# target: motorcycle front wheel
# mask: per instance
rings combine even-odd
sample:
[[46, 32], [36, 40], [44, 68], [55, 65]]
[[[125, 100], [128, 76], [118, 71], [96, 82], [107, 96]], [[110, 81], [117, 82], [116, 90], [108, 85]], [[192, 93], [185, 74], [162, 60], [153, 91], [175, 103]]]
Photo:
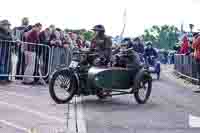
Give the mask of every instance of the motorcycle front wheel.
[[50, 80], [49, 85], [49, 92], [52, 99], [58, 104], [64, 104], [70, 102], [70, 101], [76, 93], [77, 87], [76, 81], [74, 77], [69, 71], [65, 70], [57, 70], [59, 71], [55, 72]]
[[152, 81], [150, 80], [146, 80], [142, 79], [139, 83], [139, 87], [138, 91], [134, 93], [135, 99], [137, 103], [141, 104], [145, 104], [148, 100], [150, 96], [152, 88]]

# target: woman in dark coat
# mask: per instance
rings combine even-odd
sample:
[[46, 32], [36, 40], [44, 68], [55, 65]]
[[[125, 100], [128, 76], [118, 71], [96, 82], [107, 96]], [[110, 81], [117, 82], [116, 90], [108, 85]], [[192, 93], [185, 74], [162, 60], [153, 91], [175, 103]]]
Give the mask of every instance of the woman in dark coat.
[[8, 20], [3, 20], [1, 21], [0, 22], [0, 81], [3, 82], [8, 82], [9, 80], [9, 74], [11, 71], [11, 42], [8, 42], [12, 40], [12, 36], [10, 30], [10, 24]]

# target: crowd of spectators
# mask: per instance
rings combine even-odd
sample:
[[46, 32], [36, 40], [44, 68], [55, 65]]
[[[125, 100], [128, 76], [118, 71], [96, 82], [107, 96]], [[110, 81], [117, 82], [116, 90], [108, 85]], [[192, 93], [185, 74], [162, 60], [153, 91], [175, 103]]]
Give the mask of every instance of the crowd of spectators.
[[[42, 67], [42, 73], [45, 78], [44, 79], [47, 83], [49, 78], [44, 76], [49, 73], [50, 56], [53, 61], [51, 65], [52, 70], [50, 70], [51, 72], [55, 69], [57, 64], [61, 64], [68, 65], [64, 56], [74, 47], [82, 48], [87, 46], [84, 37], [76, 33], [71, 32], [67, 32], [53, 25], [44, 28], [41, 23], [31, 24], [30, 23], [28, 18], [23, 18], [21, 26], [15, 27], [11, 30], [11, 24], [8, 20], [4, 20], [0, 21], [0, 76], [0, 83], [2, 84], [11, 82], [10, 74], [12, 73], [12, 69], [15, 69], [17, 71], [13, 74], [16, 75], [15, 80], [22, 80], [24, 84], [39, 84], [40, 82], [39, 78], [40, 73], [39, 68]], [[13, 65], [12, 55], [14, 54], [17, 59], [16, 66]], [[24, 75], [31, 75], [28, 77], [22, 75]], [[51, 52], [51, 56], [50, 55]]]
[[198, 75], [197, 73], [198, 77], [197, 75], [199, 81], [198, 83], [200, 86], [200, 34], [198, 33], [193, 33], [193, 37], [192, 40], [188, 39], [188, 37], [186, 34], [183, 38], [179, 49], [177, 49], [177, 53], [180, 54], [182, 54], [186, 56], [191, 56], [195, 59], [197, 67], [197, 71]]

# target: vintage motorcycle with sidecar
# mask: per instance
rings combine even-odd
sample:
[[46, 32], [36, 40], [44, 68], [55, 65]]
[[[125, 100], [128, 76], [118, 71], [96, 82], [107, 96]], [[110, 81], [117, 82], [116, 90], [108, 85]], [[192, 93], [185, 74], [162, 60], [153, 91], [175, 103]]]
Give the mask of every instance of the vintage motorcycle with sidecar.
[[[138, 104], [145, 104], [149, 98], [151, 93], [152, 85], [152, 79], [149, 72], [142, 66], [140, 66], [136, 69], [130, 68], [126, 66], [115, 66], [111, 65], [105, 66], [95, 66], [94, 61], [98, 59], [103, 62], [105, 60], [95, 52], [87, 49], [85, 50], [79, 50], [73, 53], [73, 58], [69, 67], [64, 68], [56, 71], [52, 74], [49, 85], [49, 91], [52, 98], [57, 104], [61, 104], [68, 103], [72, 99], [74, 95], [81, 96], [95, 95], [101, 99], [105, 98], [109, 96], [113, 96], [129, 94], [134, 95], [135, 98]], [[123, 53], [124, 54], [118, 54], [118, 58], [125, 57], [128, 55]]]

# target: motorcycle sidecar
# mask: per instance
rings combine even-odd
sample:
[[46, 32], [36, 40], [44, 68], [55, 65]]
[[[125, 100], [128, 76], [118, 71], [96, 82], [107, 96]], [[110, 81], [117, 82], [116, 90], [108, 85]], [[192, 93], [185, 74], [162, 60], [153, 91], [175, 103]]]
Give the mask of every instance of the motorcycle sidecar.
[[[100, 89], [109, 90], [113, 93], [110, 95], [115, 95], [132, 94], [134, 93], [136, 101], [141, 104], [145, 104], [148, 99], [150, 95], [152, 86], [152, 79], [149, 72], [142, 68], [140, 69], [121, 68], [113, 67], [109, 68], [105, 68], [91, 67], [88, 72], [88, 77], [87, 82], [88, 88], [93, 89]], [[142, 93], [142, 97], [141, 95]]]
[[89, 69], [88, 74], [88, 84], [90, 87], [97, 88], [102, 88], [125, 89], [129, 89], [131, 86], [133, 81], [133, 77], [134, 73], [129, 70], [125, 68], [103, 68], [93, 67]]

